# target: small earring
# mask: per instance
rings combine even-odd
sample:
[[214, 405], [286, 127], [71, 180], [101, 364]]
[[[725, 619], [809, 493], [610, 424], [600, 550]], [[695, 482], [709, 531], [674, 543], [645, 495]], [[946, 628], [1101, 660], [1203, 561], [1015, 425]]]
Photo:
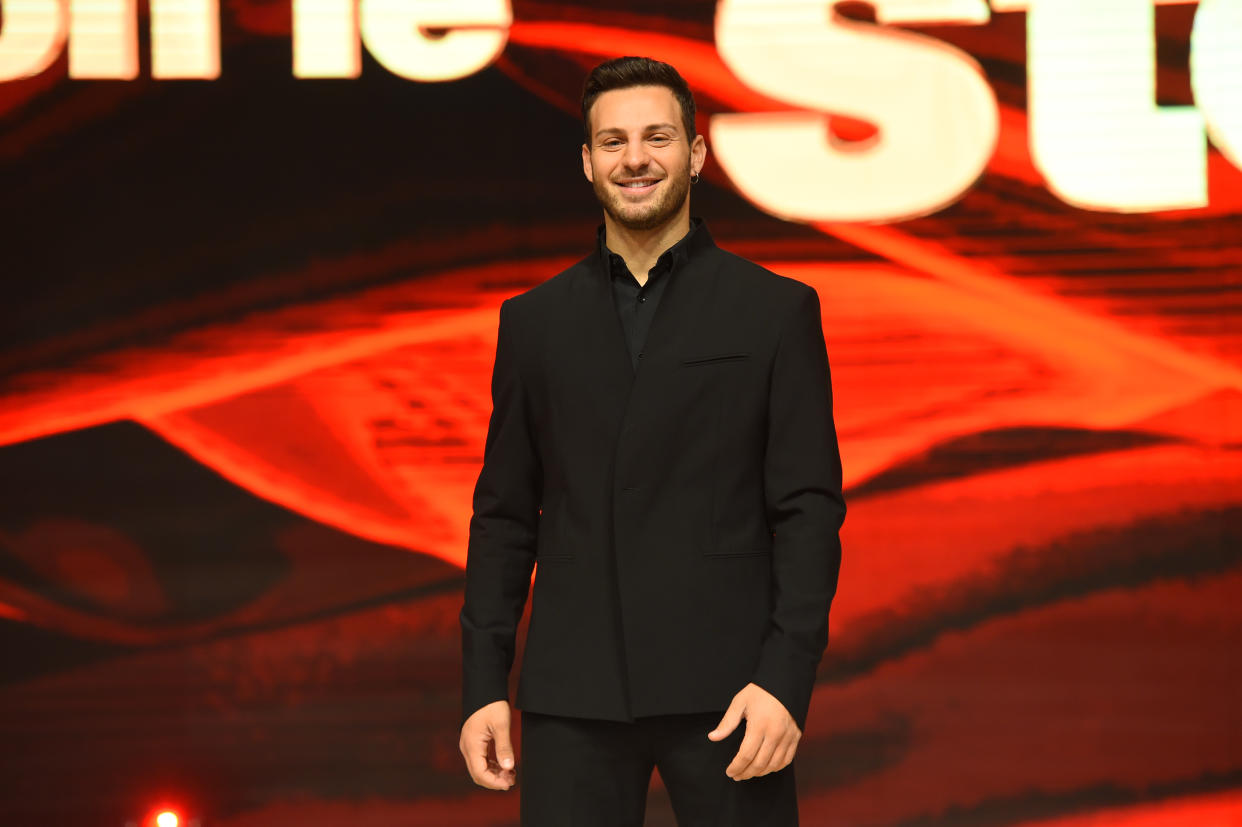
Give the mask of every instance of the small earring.
[[695, 172], [690, 176], [690, 180], [692, 184], [697, 184], [700, 179], [699, 173]]

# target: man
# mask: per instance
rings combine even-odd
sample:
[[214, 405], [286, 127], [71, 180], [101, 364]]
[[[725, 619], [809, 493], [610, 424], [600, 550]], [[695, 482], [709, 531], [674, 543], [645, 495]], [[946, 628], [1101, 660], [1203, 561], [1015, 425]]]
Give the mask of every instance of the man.
[[844, 502], [819, 301], [814, 289], [721, 250], [689, 208], [689, 191], [706, 161], [706, 144], [695, 129], [693, 96], [675, 68], [656, 61], [626, 56], [593, 69], [583, 92], [583, 170], [604, 210], [604, 221], [593, 253], [557, 276], [502, 303], [492, 385], [493, 409], [473, 505], [463, 610], [463, 719], [460, 748], [476, 784], [508, 790], [517, 780], [507, 686], [515, 636], [536, 562], [530, 624], [516, 701], [522, 712], [522, 824], [528, 827], [629, 827], [642, 824], [651, 771], [658, 767], [681, 827], [797, 825], [792, 761], [805, 721], [837, 581]]

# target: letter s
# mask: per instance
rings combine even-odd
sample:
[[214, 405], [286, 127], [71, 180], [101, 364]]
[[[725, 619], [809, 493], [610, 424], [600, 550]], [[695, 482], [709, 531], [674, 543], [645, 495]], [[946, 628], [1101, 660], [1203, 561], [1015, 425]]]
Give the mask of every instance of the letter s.
[[3, 5], [3, 14], [0, 20], [0, 82], [36, 75], [48, 67], [62, 52], [66, 36], [66, 25], [62, 4], [56, 0], [6, 0]]
[[[769, 96], [809, 110], [804, 112], [723, 114], [712, 117], [710, 133], [716, 156], [740, 192], [762, 209], [790, 221], [895, 221], [933, 212], [959, 198], [977, 179], [996, 147], [999, 113], [992, 89], [974, 59], [958, 49], [930, 37], [842, 19], [824, 0], [720, 0], [716, 22], [717, 47], [724, 62], [746, 84]], [[879, 21], [985, 22], [990, 14], [984, 0], [873, 0]], [[843, 148], [830, 142], [825, 115], [828, 111], [863, 119], [879, 126], [878, 139], [858, 149]]]

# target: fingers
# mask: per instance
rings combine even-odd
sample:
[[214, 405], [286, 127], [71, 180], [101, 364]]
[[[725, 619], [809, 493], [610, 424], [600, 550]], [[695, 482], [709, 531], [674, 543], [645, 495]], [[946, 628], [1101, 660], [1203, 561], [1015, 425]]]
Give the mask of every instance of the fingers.
[[510, 727], [507, 721], [497, 723], [494, 727], [494, 734], [495, 753], [501, 769], [513, 769], [515, 761], [510, 736]]
[[464, 736], [460, 747], [466, 762], [468, 771], [473, 781], [478, 785], [493, 789], [506, 789], [507, 785], [498, 775], [499, 765], [494, 767], [489, 763], [488, 748], [490, 744], [490, 740], [474, 737], [468, 738]]
[[[748, 720], [747, 733], [734, 759], [726, 770], [726, 774], [735, 780], [739, 781], [779, 771], [791, 763], [795, 754], [800, 734], [796, 727], [786, 728], [779, 725], [774, 725], [765, 730]], [[752, 742], [752, 732], [756, 734]]]
[[[738, 749], [738, 754], [733, 756], [733, 760], [723, 772], [735, 781], [742, 781], [756, 775], [761, 775], [760, 767], [767, 766], [776, 745], [774, 739], [764, 738], [763, 731], [756, 726], [751, 730], [750, 721], [746, 721], [746, 735]], [[755, 737], [753, 743], [749, 744], [751, 731], [754, 731]]]
[[723, 739], [733, 732], [742, 719], [745, 708], [745, 703], [735, 698], [730, 705], [715, 729], [708, 733], [708, 738], [715, 741]]
[[795, 738], [788, 746], [783, 754], [779, 765], [772, 771], [775, 771], [783, 768], [791, 763], [796, 753], [798, 740]]
[[464, 723], [459, 744], [459, 748], [465, 760], [468, 772], [475, 783], [489, 789], [506, 790], [513, 786], [516, 781], [515, 759], [511, 741], [508, 710], [507, 705], [502, 708], [481, 710]]
[[735, 780], [741, 780], [743, 771], [750, 766], [758, 755], [764, 740], [764, 733], [761, 727], [748, 720], [745, 734], [737, 752], [725, 771], [727, 775]]
[[492, 789], [508, 790], [516, 781], [516, 769], [503, 767], [495, 754], [495, 741], [491, 740], [488, 744], [486, 770], [482, 778], [482, 785]]
[[506, 790], [511, 786], [515, 779], [515, 772], [511, 770], [504, 770], [491, 754], [490, 741], [480, 742], [469, 747], [466, 755], [467, 767], [473, 781], [478, 785], [489, 789]]

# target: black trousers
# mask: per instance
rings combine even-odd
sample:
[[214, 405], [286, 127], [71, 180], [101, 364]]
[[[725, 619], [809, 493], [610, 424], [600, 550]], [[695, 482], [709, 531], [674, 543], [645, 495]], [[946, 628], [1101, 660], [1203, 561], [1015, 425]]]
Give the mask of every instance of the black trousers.
[[798, 827], [798, 815], [794, 768], [796, 761], [779, 771], [737, 782], [724, 773], [737, 751], [745, 731], [745, 720], [730, 736], [718, 742], [706, 738], [725, 711], [643, 717], [632, 723], [556, 716], [522, 710], [518, 781], [521, 827], [642, 827], [651, 772], [657, 767], [670, 799], [679, 827]]

